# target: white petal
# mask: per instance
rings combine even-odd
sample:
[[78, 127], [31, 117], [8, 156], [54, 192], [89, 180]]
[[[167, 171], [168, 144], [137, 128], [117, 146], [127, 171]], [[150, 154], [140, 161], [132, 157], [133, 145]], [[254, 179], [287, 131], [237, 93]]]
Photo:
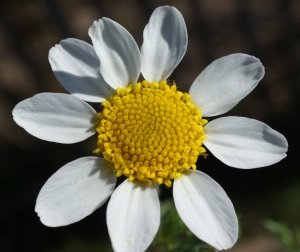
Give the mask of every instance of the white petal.
[[115, 89], [118, 87], [124, 88], [130, 84], [134, 84], [136, 83], [140, 73], [141, 65], [140, 53], [137, 44], [129, 32], [119, 24], [107, 18], [103, 18], [93, 23], [89, 30], [89, 35], [91, 38], [96, 52], [101, 61], [100, 71], [105, 81], [111, 85]]
[[188, 42], [187, 30], [183, 16], [175, 7], [164, 6], [156, 9], [151, 16], [149, 22], [145, 28], [143, 34], [144, 40], [141, 49], [142, 70], [141, 71], [144, 78], [150, 82], [158, 82], [167, 79], [182, 59], [186, 51]]
[[60, 42], [60, 44], [52, 48], [49, 53], [49, 60], [53, 71], [57, 79], [68, 92], [84, 100], [91, 102], [101, 102], [111, 95], [114, 90], [104, 80], [99, 71], [100, 61], [93, 48], [90, 44], [80, 40], [69, 38]]
[[241, 100], [253, 90], [264, 75], [264, 68], [259, 60], [255, 57], [244, 54], [231, 54], [233, 55], [226, 56], [216, 60], [207, 67], [204, 70], [196, 79], [190, 88], [190, 92], [193, 101], [198, 108], [202, 109], [202, 115], [207, 117], [210, 116], [216, 116], [227, 112], [231, 109]]
[[108, 229], [114, 251], [118, 252], [141, 251], [145, 251], [152, 241], [156, 233], [157, 233], [160, 221], [160, 206], [157, 192], [154, 186], [149, 186], [145, 183], [139, 182], [131, 182], [127, 179], [116, 189], [112, 195], [107, 208], [107, 221]]
[[69, 225], [82, 219], [89, 215], [104, 204], [113, 191], [116, 183], [116, 177], [113, 168], [105, 159], [94, 157], [83, 157], [67, 164], [61, 168], [49, 178], [42, 188], [38, 196], [35, 209], [41, 221], [44, 225], [53, 227]]
[[204, 129], [206, 136], [205, 145], [212, 153], [215, 156], [224, 163], [230, 166], [238, 168], [256, 168], [271, 165], [278, 162], [286, 156], [288, 144], [284, 136], [267, 125], [259, 121], [241, 117], [222, 117], [224, 118], [219, 118], [212, 121], [207, 124]]
[[182, 220], [187, 226], [197, 237], [219, 250], [231, 248], [237, 240], [238, 234], [238, 222], [234, 208], [230, 200], [225, 192], [218, 183], [207, 175], [199, 171], [193, 171], [189, 170], [182, 174], [181, 179], [175, 179], [174, 182], [173, 194], [176, 208]]
[[26, 130], [27, 132], [36, 137], [46, 141], [62, 143], [75, 143], [84, 140], [92, 135], [96, 132], [95, 127], [95, 122], [97, 118], [97, 115], [94, 109], [89, 105], [83, 101], [71, 95], [55, 93], [40, 93], [17, 104], [13, 110], [13, 118], [18, 125]]

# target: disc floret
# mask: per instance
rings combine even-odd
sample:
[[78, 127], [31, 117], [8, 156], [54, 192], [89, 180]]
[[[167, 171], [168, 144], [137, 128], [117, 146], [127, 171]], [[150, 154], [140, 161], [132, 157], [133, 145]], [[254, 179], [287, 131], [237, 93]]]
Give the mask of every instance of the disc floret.
[[98, 136], [97, 147], [94, 152], [103, 154], [103, 157], [114, 165], [117, 177], [124, 175], [131, 181], [135, 179], [147, 182], [150, 186], [153, 182], [171, 187], [173, 179], [180, 178], [182, 172], [191, 168], [196, 170], [196, 162], [199, 155], [206, 156], [206, 150], [201, 146], [205, 138], [205, 133], [203, 127], [208, 121], [202, 118], [201, 110], [196, 107], [191, 100], [190, 94], [178, 91], [175, 82], [171, 86], [164, 80], [159, 83], [155, 82], [149, 83], [145, 80], [127, 88], [118, 88], [115, 95], [108, 101], [101, 102], [104, 108], [102, 112], [98, 114], [98, 121], [97, 128]]

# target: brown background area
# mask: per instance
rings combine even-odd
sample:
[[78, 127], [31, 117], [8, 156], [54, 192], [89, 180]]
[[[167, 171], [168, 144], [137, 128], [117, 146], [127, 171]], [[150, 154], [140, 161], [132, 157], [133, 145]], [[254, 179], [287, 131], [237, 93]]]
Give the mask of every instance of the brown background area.
[[[233, 53], [239, 52], [253, 55], [260, 59], [265, 66], [266, 74], [256, 89], [227, 114], [248, 117], [263, 121], [286, 136], [290, 145], [287, 159], [270, 167], [246, 171], [227, 167], [211, 155], [205, 163], [202, 159], [198, 164], [198, 168], [211, 176], [222, 185], [235, 205], [237, 212], [243, 216], [244, 231], [240, 244], [246, 244], [243, 249], [253, 246], [252, 251], [280, 251], [276, 245], [267, 245], [265, 250], [260, 250], [263, 245], [255, 247], [248, 239], [265, 237], [265, 232], [261, 226], [261, 217], [271, 217], [300, 227], [299, 206], [300, 194], [290, 198], [281, 196], [293, 186], [297, 186], [300, 181], [298, 146], [299, 138], [300, 43], [300, 1], [296, 0], [175, 0], [171, 1], [145, 0], [110, 0], [13, 0], [0, 3], [0, 193], [1, 198], [0, 219], [1, 226], [0, 237], [0, 251], [95, 251], [111, 251], [105, 221], [105, 205], [81, 222], [65, 227], [53, 229], [43, 226], [34, 212], [34, 207], [37, 194], [44, 183], [58, 168], [71, 161], [83, 156], [92, 155], [96, 140], [95, 136], [79, 144], [67, 145], [45, 142], [35, 138], [16, 125], [12, 119], [11, 111], [17, 103], [40, 92], [66, 92], [55, 78], [48, 61], [48, 50], [62, 39], [73, 37], [92, 43], [87, 32], [93, 21], [105, 16], [117, 21], [127, 29], [141, 46], [143, 29], [154, 9], [161, 5], [172, 5], [179, 9], [185, 18], [189, 37], [189, 45], [185, 56], [170, 78], [175, 80], [181, 90], [188, 91], [190, 85], [200, 72], [215, 59]], [[286, 201], [293, 207], [280, 213]], [[171, 189], [162, 193], [162, 198], [171, 197]]]

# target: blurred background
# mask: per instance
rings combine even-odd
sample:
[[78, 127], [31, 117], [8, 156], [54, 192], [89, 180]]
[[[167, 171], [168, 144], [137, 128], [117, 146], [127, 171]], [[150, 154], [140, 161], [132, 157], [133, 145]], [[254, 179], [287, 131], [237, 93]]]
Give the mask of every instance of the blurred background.
[[[188, 91], [191, 84], [201, 71], [215, 59], [237, 52], [253, 55], [260, 59], [265, 66], [266, 74], [257, 87], [233, 109], [225, 115], [232, 115], [248, 117], [262, 121], [283, 134], [288, 139], [289, 149], [287, 158], [272, 166], [253, 170], [242, 170], [228, 167], [211, 155], [205, 160], [200, 158], [197, 165], [198, 169], [208, 174], [222, 186], [232, 200], [240, 220], [240, 239], [231, 252], [265, 252], [300, 251], [300, 178], [299, 145], [300, 43], [300, 0], [294, 0], [169, 0], [30, 0], [14, 0], [0, 2], [0, 196], [1, 200], [0, 215], [0, 251], [43, 251], [47, 252], [78, 251], [112, 251], [105, 222], [106, 204], [85, 219], [69, 226], [58, 228], [50, 228], [42, 225], [34, 210], [36, 198], [40, 189], [49, 177], [63, 165], [78, 158], [91, 155], [96, 143], [96, 136], [78, 144], [66, 145], [42, 141], [30, 135], [14, 123], [11, 114], [12, 110], [17, 103], [40, 92], [66, 92], [56, 79], [48, 61], [48, 50], [63, 39], [73, 37], [91, 43], [88, 33], [88, 29], [94, 20], [104, 17], [109, 17], [124, 26], [135, 38], [138, 45], [142, 46], [142, 32], [155, 8], [162, 5], [173, 5], [181, 12], [185, 19], [189, 37], [189, 45], [185, 56], [169, 79], [176, 80], [180, 90]], [[172, 198], [172, 191], [162, 187], [161, 200]], [[160, 251], [151, 247], [150, 251]]]

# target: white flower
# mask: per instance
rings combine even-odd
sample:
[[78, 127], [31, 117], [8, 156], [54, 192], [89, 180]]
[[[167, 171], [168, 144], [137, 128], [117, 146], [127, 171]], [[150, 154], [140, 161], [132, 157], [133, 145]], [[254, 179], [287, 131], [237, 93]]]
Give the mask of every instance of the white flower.
[[[254, 89], [264, 74], [264, 68], [257, 58], [243, 54], [234, 54], [219, 59], [210, 64], [196, 79], [190, 89], [191, 96], [177, 91], [175, 85], [169, 86], [165, 80], [169, 77], [184, 55], [187, 48], [187, 32], [184, 20], [179, 11], [173, 7], [166, 6], [155, 9], [144, 31], [144, 41], [140, 52], [136, 43], [127, 30], [117, 23], [107, 18], [95, 21], [89, 31], [94, 47], [78, 39], [66, 39], [50, 50], [49, 61], [57, 79], [72, 94], [41, 93], [19, 103], [13, 110], [14, 121], [29, 133], [43, 140], [61, 143], [73, 143], [81, 141], [99, 132], [96, 152], [103, 153], [103, 157], [85, 157], [66, 164], [50, 177], [39, 193], [35, 209], [44, 224], [52, 227], [68, 225], [84, 218], [101, 206], [111, 196], [107, 210], [107, 224], [114, 251], [144, 251], [150, 244], [158, 229], [160, 221], [160, 209], [158, 195], [152, 183], [164, 184], [169, 187], [174, 180], [173, 194], [177, 210], [183, 221], [196, 236], [219, 250], [231, 248], [236, 241], [238, 233], [238, 222], [232, 203], [220, 185], [207, 175], [194, 169], [198, 156], [206, 155], [202, 143], [219, 159], [229, 166], [246, 169], [267, 166], [275, 163], [286, 157], [287, 143], [285, 137], [259, 121], [240, 117], [224, 117], [208, 122], [201, 117], [217, 116], [227, 112]], [[102, 113], [98, 113], [84, 101], [102, 103], [104, 109]], [[128, 177], [115, 191], [116, 176], [124, 175]], [[141, 71], [145, 81], [137, 83]]]

